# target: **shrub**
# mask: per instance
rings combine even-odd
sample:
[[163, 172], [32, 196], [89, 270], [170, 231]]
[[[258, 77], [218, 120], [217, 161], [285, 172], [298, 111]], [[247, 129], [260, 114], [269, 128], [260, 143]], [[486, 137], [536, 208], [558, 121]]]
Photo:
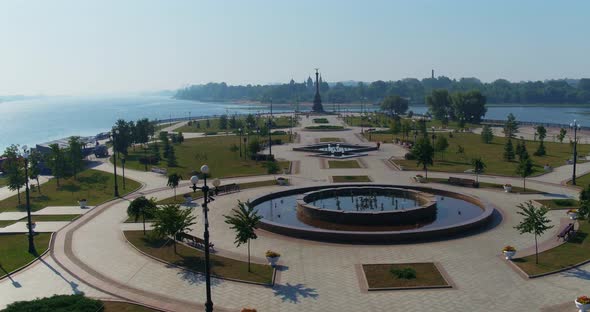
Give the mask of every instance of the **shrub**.
[[572, 199], [554, 199], [553, 201], [557, 206], [568, 207], [575, 206], [576, 204], [576, 202]]
[[280, 171], [280, 167], [279, 166], [276, 162], [272, 161], [268, 161], [265, 164], [266, 169], [267, 167], [267, 173], [270, 174], [274, 174]]
[[281, 130], [276, 130], [278, 131], [274, 131], [270, 134], [273, 135], [285, 135], [289, 134], [285, 131]]
[[512, 252], [516, 251], [515, 247], [509, 245], [505, 246], [502, 250], [504, 252]]
[[412, 268], [406, 268], [398, 269], [392, 268], [390, 271], [392, 275], [399, 279], [415, 279], [416, 277], [416, 271]]
[[265, 254], [266, 257], [279, 257], [282, 256], [278, 253], [271, 250], [268, 250]]
[[415, 155], [411, 152], [409, 152], [405, 154], [404, 157], [407, 160], [415, 160]]
[[88, 298], [81, 294], [75, 295], [55, 295], [51, 297], [37, 299], [29, 301], [22, 301], [9, 304], [6, 309], [1, 311], [10, 312], [21, 312], [25, 311], [46, 312], [88, 312], [103, 311], [103, 304], [98, 300]]
[[328, 119], [324, 118], [314, 118], [313, 121], [314, 123], [325, 124], [329, 123]]

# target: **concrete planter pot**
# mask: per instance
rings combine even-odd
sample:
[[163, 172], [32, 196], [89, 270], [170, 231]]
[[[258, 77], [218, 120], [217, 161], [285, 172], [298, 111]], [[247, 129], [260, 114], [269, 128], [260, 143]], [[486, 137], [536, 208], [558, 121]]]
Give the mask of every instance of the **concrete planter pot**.
[[284, 186], [288, 184], [288, 180], [284, 178], [280, 177], [278, 178], [277, 179], [277, 183], [282, 186]]
[[80, 208], [86, 208], [87, 206], [87, 200], [79, 200], [78, 202], [80, 206]]
[[572, 220], [576, 220], [578, 216], [578, 213], [574, 212], [569, 212], [571, 213], [568, 213], [569, 218]]
[[504, 185], [503, 187], [504, 191], [508, 193], [512, 192], [512, 186], [510, 185]]
[[503, 255], [504, 254], [506, 260], [512, 260], [513, 256], [514, 257], [516, 253], [516, 251], [503, 251]]
[[575, 300], [575, 304], [579, 311], [580, 312], [585, 312], [589, 310], [590, 310], [590, 304], [582, 304]]
[[278, 257], [266, 257], [267, 260], [270, 266], [271, 265], [272, 267], [276, 267], [277, 264], [280, 257], [281, 256], [276, 256]]

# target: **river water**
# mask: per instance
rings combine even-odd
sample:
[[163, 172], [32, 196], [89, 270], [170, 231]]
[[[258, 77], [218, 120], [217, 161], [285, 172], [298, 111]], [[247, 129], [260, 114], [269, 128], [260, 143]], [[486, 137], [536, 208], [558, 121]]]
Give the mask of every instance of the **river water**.
[[[33, 99], [0, 102], [0, 151], [10, 144], [25, 144], [32, 146], [37, 143], [41, 143], [74, 135], [88, 136], [109, 130], [117, 119], [135, 120], [145, 117], [151, 119], [186, 118], [207, 115], [268, 112], [268, 105], [228, 103], [213, 103], [178, 100], [160, 96], [103, 96], [85, 97], [45, 97]], [[489, 106], [485, 117], [489, 119], [505, 119], [507, 114], [511, 112], [516, 115], [518, 120], [541, 122], [568, 123], [577, 118], [583, 126], [590, 126], [590, 107], [564, 105], [559, 107], [545, 106], [517, 106]], [[274, 105], [273, 112], [291, 111], [295, 108], [291, 105]], [[416, 113], [425, 113], [427, 106], [413, 106], [409, 108]], [[325, 104], [324, 108], [330, 112], [333, 108], [333, 104]], [[358, 110], [360, 106], [346, 106], [352, 110]], [[302, 106], [301, 110], [309, 109], [309, 106]]]

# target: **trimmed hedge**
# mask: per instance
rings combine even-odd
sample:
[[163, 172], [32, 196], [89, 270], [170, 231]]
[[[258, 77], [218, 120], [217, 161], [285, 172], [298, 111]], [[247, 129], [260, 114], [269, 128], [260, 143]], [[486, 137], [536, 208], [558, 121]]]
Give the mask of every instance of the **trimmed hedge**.
[[13, 303], [7, 306], [2, 312], [94, 312], [105, 310], [101, 301], [88, 298], [81, 294], [75, 295], [55, 295], [51, 297], [37, 299], [30, 301], [22, 301]]

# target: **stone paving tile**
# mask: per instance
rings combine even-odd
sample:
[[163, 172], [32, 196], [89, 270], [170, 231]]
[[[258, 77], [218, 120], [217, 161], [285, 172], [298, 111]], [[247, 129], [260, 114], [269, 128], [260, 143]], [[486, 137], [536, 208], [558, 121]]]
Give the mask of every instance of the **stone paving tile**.
[[85, 208], [81, 208], [78, 206], [48, 206], [48, 207], [32, 213], [32, 215], [67, 215], [84, 214], [91, 210], [95, 206], [88, 206]]
[[[43, 222], [36, 222], [36, 226], [34, 229], [35, 232], [44, 232], [42, 233], [51, 232], [55, 232], [67, 225], [70, 221], [45, 221]], [[0, 233], [28, 233], [28, 229], [26, 226], [27, 222], [17, 222], [15, 223], [0, 229]]]
[[28, 213], [24, 212], [3, 212], [1, 213], [0, 214], [0, 221], [10, 221], [19, 220], [26, 217]]

